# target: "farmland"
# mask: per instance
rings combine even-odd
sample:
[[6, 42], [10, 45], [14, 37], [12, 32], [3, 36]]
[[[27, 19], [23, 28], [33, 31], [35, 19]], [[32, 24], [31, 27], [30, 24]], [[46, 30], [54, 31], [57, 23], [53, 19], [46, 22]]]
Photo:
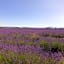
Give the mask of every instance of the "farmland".
[[62, 28], [21, 28], [15, 27], [17, 28], [6, 27], [2, 28], [1, 26], [0, 31], [0, 64], [64, 64], [64, 29]]

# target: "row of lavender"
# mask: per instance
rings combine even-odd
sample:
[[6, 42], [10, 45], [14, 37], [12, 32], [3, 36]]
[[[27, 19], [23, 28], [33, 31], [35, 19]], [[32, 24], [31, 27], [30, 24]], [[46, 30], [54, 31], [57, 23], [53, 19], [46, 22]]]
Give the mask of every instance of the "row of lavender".
[[[64, 33], [64, 29], [29, 29], [25, 28], [27, 29], [15, 28], [0, 28], [0, 64], [63, 64], [64, 62], [64, 56], [63, 58], [64, 54], [64, 38], [63, 40]], [[59, 35], [60, 37], [60, 38], [58, 37]]]

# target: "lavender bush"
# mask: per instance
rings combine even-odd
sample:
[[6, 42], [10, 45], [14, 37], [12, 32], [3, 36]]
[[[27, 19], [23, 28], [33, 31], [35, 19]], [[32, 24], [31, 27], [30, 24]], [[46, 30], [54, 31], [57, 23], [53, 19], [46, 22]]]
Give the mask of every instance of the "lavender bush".
[[0, 64], [64, 64], [64, 29], [49, 29], [45, 28], [47, 29], [41, 28], [43, 29], [39, 29], [33, 28], [35, 29], [31, 28], [33, 29], [25, 28], [27, 29], [23, 28], [0, 28]]

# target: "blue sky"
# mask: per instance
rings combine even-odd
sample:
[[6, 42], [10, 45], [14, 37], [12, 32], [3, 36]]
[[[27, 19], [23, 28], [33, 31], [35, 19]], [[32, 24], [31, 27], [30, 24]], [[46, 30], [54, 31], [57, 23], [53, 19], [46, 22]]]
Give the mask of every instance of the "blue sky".
[[16, 27], [14, 26], [19, 27], [64, 27], [64, 0], [0, 0], [0, 26], [13, 26]]

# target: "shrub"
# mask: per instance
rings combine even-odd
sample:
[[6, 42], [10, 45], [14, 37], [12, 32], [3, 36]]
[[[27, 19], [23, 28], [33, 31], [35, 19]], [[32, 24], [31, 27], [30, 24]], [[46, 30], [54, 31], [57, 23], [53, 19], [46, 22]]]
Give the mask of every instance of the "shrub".
[[50, 50], [50, 43], [46, 42], [47, 41], [42, 41], [41, 43], [40, 41], [40, 46], [43, 50], [48, 51]]

